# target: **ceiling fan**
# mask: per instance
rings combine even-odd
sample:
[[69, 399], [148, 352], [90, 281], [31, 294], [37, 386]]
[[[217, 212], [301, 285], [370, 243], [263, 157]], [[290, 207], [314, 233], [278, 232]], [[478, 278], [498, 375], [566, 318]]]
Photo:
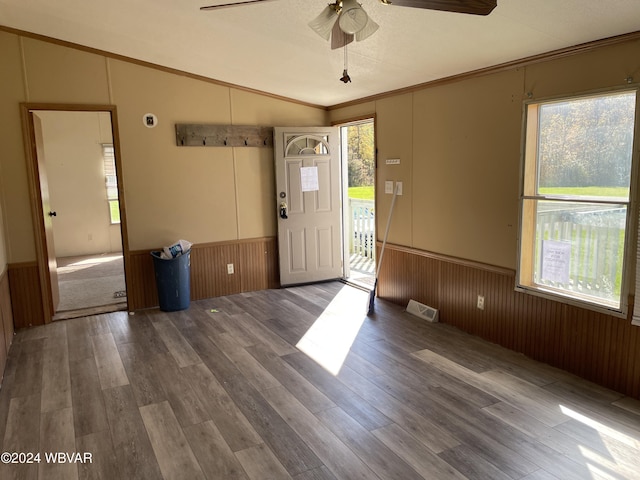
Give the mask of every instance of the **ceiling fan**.
[[[329, 3], [325, 8], [309, 25], [316, 33], [326, 40], [331, 39], [331, 49], [341, 48], [354, 40], [361, 41], [372, 35], [380, 27], [367, 14], [357, 0], [336, 0], [332, 3]], [[497, 5], [497, 0], [379, 0], [382, 4], [444, 11], [484, 16], [490, 14]], [[205, 6], [199, 10], [212, 10], [237, 6], [242, 6], [274, 0], [245, 0], [239, 2]]]
[[[351, 79], [347, 72], [347, 51], [346, 46], [354, 40], [361, 41], [369, 37], [378, 30], [379, 25], [370, 18], [357, 0], [334, 0], [333, 3], [329, 3], [319, 15], [307, 25], [325, 40], [331, 39], [331, 49], [345, 47], [345, 64], [343, 74], [340, 80], [344, 83], [350, 83]], [[497, 0], [379, 0], [382, 4], [426, 9], [485, 16], [490, 14], [497, 5]], [[212, 10], [254, 4], [273, 0], [245, 0], [241, 1], [201, 7], [200, 10]]]

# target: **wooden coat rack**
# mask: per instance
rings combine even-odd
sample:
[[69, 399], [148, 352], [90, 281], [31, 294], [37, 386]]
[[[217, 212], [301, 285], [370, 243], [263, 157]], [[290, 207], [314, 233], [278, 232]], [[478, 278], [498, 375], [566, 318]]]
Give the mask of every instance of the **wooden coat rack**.
[[273, 147], [273, 127], [226, 125], [198, 124], [176, 124], [176, 142], [177, 146], [241, 147]]

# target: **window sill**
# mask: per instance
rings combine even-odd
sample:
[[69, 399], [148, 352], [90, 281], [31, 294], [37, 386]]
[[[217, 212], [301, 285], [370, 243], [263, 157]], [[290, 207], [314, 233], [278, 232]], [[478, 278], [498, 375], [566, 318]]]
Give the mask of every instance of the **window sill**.
[[524, 293], [543, 298], [548, 300], [573, 306], [620, 318], [627, 318], [628, 305], [623, 305], [620, 307], [608, 306], [585, 299], [578, 298], [575, 296], [565, 295], [556, 291], [539, 287], [535, 287], [520, 285], [516, 285], [515, 290], [518, 292]]

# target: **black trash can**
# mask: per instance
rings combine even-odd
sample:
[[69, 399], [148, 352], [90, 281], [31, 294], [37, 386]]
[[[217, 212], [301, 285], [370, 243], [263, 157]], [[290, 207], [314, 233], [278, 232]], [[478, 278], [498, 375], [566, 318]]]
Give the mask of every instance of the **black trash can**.
[[174, 258], [168, 259], [161, 258], [161, 252], [157, 251], [151, 251], [153, 259], [156, 283], [160, 309], [165, 312], [184, 310], [189, 308], [190, 302], [190, 249], [181, 255]]

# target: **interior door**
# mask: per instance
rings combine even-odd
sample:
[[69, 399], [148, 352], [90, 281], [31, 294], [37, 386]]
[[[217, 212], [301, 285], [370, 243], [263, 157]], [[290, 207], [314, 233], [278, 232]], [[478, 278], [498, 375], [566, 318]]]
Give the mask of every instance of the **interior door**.
[[341, 227], [339, 131], [338, 127], [308, 127], [304, 128], [276, 127], [274, 131], [274, 146], [277, 202], [280, 279], [282, 285], [301, 284], [339, 278], [343, 276], [341, 245]]
[[30, 115], [32, 119], [34, 130], [36, 154], [42, 206], [44, 223], [44, 230], [46, 242], [44, 246], [46, 253], [50, 281], [51, 297], [51, 314], [54, 314], [57, 310], [60, 301], [56, 258], [53, 231], [53, 222], [57, 213], [51, 207], [50, 202], [44, 150], [43, 145], [42, 120], [31, 111]]

